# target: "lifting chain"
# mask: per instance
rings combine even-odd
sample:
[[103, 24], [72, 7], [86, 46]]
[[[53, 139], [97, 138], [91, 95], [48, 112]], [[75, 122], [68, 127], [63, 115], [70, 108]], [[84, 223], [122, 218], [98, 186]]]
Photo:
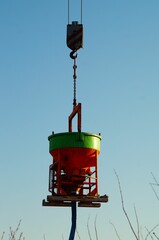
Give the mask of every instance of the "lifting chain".
[[77, 67], [76, 62], [77, 55], [77, 51], [72, 51], [70, 54], [70, 58], [74, 60], [74, 65], [73, 66], [74, 72], [73, 76], [74, 82], [74, 93], [73, 104], [74, 108], [77, 104], [76, 99], [76, 82], [77, 76], [76, 71]]

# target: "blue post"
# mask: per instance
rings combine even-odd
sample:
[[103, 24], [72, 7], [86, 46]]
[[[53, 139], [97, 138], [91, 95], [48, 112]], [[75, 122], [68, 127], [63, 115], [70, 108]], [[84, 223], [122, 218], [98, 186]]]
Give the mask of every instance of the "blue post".
[[70, 233], [69, 240], [74, 240], [75, 233], [76, 229], [76, 218], [77, 212], [76, 205], [76, 201], [72, 201], [71, 204], [72, 218], [72, 224]]

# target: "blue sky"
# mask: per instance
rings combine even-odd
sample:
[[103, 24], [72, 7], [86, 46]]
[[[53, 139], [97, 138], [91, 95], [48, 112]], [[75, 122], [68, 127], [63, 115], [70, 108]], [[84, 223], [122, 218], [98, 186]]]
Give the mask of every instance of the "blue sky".
[[[110, 198], [109, 203], [104, 205], [99, 209], [78, 209], [78, 219], [77, 228], [81, 239], [89, 239], [87, 228], [88, 217], [93, 239], [95, 239], [94, 222], [97, 215], [97, 223], [99, 239], [117, 239], [110, 221], [116, 226], [121, 239], [130, 240], [134, 239], [122, 211], [118, 185], [113, 169], [116, 169], [121, 181], [126, 208], [136, 229], [136, 223], [134, 211], [134, 203], [136, 207], [143, 235], [146, 236], [147, 232], [145, 226], [150, 230], [159, 222], [158, 202], [153, 193], [149, 184], [152, 180], [151, 172], [159, 179], [158, 171], [159, 167], [159, 93], [159, 18], [158, 14], [159, 6], [158, 0], [108, 1], [83, 1], [84, 49], [80, 50], [78, 56], [77, 101], [83, 103], [82, 128], [85, 132], [102, 133], [101, 152], [99, 159], [99, 190], [101, 195], [106, 193]], [[69, 50], [66, 46], [67, 1], [17, 0], [0, 0], [0, 109], [1, 113], [0, 122], [1, 129], [0, 140], [1, 149], [0, 154], [0, 187], [1, 191], [0, 206], [0, 237], [4, 230], [7, 238], [10, 225], [15, 228], [20, 219], [22, 219], [21, 229], [28, 240], [42, 239], [45, 233], [46, 240], [55, 239], [68, 239], [71, 223], [70, 209], [62, 208], [45, 208], [41, 206], [41, 201], [48, 195], [48, 169], [52, 159], [48, 152], [48, 137], [52, 131], [59, 132], [67, 131], [67, 118], [72, 110], [73, 86], [72, 73], [72, 62], [69, 57]], [[79, 1], [71, 2], [71, 20], [79, 20]], [[155, 233], [159, 235], [158, 228]], [[77, 235], [75, 239], [79, 239]]]

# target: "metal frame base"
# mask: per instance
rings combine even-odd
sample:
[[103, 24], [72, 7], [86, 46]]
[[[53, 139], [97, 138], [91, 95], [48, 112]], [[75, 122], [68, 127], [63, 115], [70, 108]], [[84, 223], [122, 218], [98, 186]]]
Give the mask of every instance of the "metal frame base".
[[99, 208], [101, 205], [101, 203], [105, 203], [108, 202], [108, 197], [107, 195], [95, 197], [87, 196], [64, 196], [52, 195], [48, 195], [47, 197], [47, 201], [43, 200], [42, 205], [45, 206], [53, 206], [58, 207], [56, 206], [67, 207], [71, 207], [71, 202], [73, 201], [78, 202], [78, 207], [88, 207]]

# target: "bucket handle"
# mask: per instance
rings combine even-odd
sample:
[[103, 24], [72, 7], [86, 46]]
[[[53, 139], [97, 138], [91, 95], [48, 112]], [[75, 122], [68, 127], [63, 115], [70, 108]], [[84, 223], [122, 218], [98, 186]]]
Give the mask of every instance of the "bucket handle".
[[76, 120], [78, 120], [77, 124], [78, 132], [81, 132], [81, 103], [78, 103], [78, 105], [74, 106], [73, 110], [68, 119], [69, 127], [69, 132], [72, 132], [72, 121], [76, 114], [78, 115], [78, 119]]

